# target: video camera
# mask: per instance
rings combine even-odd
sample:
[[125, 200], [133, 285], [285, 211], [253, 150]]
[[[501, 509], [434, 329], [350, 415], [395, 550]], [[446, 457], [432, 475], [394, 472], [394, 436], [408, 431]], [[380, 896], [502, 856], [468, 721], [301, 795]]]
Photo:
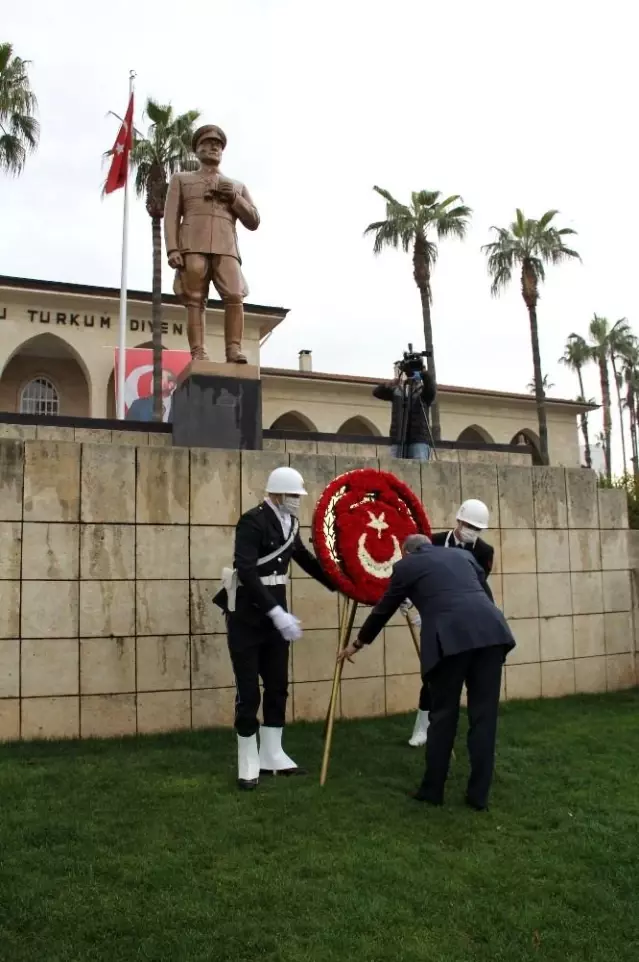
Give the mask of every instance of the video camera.
[[420, 375], [424, 366], [424, 358], [432, 357], [432, 351], [427, 351], [417, 352], [413, 351], [413, 346], [410, 342], [408, 345], [408, 351], [404, 352], [402, 360], [397, 362], [397, 368], [399, 372], [404, 374], [409, 378], [413, 378], [417, 375]]

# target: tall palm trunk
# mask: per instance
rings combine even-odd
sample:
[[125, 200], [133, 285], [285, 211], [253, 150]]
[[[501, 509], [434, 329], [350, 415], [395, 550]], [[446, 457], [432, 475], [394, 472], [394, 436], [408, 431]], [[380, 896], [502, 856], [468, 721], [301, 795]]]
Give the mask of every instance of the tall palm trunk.
[[636, 481], [639, 477], [639, 450], [638, 427], [638, 420], [637, 399], [632, 381], [629, 381], [627, 388], [626, 405], [629, 411], [632, 454], [633, 475]]
[[152, 240], [153, 244], [152, 259], [153, 268], [152, 283], [152, 343], [153, 365], [153, 421], [162, 421], [163, 413], [162, 382], [162, 287], [161, 274], [162, 260], [161, 237], [161, 218], [157, 216], [152, 216]]
[[[430, 272], [425, 240], [417, 236], [415, 243], [413, 257], [414, 278], [420, 294], [423, 322], [425, 349], [429, 353], [426, 359], [427, 369], [437, 392], [437, 380], [434, 353], [431, 314], [431, 303]], [[438, 392], [430, 410], [430, 421], [433, 438], [436, 443], [441, 440], [441, 428]]]
[[628, 469], [625, 436], [625, 432], [621, 394], [621, 390], [620, 377], [616, 368], [614, 352], [611, 351], [611, 361], [616, 390], [620, 425], [622, 453], [623, 466], [624, 476], [628, 474]]
[[637, 429], [634, 404], [631, 390], [629, 389], [626, 396], [626, 406], [629, 412], [631, 448], [631, 460], [633, 472], [633, 476], [637, 479], [638, 470]]
[[536, 305], [538, 299], [535, 275], [524, 264], [522, 271], [522, 294], [528, 310], [530, 326], [536, 402], [539, 431], [541, 461], [543, 465], [549, 465], [548, 434], [545, 395], [541, 365]]
[[603, 410], [603, 430], [604, 454], [606, 478], [610, 481], [612, 473], [611, 468], [611, 428], [612, 428], [610, 395], [609, 374], [607, 364], [607, 354], [599, 352], [597, 360], [598, 361]]
[[[584, 441], [584, 449], [586, 464], [586, 468], [592, 468], [592, 459], [589, 439], [588, 420], [587, 414], [585, 412], [580, 415], [580, 423], [582, 434]], [[578, 365], [576, 369], [579, 383], [581, 400], [585, 403], [585, 396], [582, 371], [581, 365]]]

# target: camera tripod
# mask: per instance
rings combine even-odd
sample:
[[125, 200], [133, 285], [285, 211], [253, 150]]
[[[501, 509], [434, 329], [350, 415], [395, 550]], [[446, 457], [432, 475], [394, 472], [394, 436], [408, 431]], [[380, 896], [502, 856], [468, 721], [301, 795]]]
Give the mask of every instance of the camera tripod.
[[[407, 377], [402, 387], [402, 410], [400, 422], [400, 433], [397, 447], [398, 451], [398, 458], [408, 459], [409, 446], [410, 443], [408, 439], [413, 396], [420, 387], [422, 378], [417, 374], [413, 374], [410, 379]], [[428, 436], [428, 442], [433, 457], [437, 461], [437, 453], [427, 412], [420, 395], [418, 399]]]

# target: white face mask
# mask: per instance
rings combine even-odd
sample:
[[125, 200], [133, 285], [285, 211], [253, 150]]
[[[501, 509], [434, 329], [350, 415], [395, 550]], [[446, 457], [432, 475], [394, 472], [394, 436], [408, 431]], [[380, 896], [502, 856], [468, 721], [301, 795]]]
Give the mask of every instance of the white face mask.
[[479, 532], [463, 526], [461, 526], [457, 534], [458, 539], [461, 543], [474, 545], [479, 537]]
[[301, 497], [298, 495], [286, 495], [282, 497], [281, 508], [282, 512], [290, 515], [296, 518], [299, 512]]

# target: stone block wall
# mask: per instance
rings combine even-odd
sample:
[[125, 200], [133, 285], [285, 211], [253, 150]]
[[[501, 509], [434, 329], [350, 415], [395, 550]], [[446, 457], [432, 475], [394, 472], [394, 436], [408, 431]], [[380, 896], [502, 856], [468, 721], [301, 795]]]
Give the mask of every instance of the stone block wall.
[[[581, 691], [602, 691], [636, 684], [635, 644], [627, 522], [623, 493], [597, 490], [594, 474], [582, 470], [442, 461], [425, 465], [340, 455], [270, 451], [245, 453], [116, 443], [50, 439], [0, 439], [0, 739], [109, 736], [232, 724], [234, 688], [222, 617], [212, 602], [222, 567], [231, 560], [234, 524], [242, 511], [259, 501], [268, 471], [288, 461], [303, 473], [309, 493], [301, 519], [303, 536], [309, 539], [312, 508], [323, 487], [337, 474], [362, 465], [391, 468], [421, 495], [435, 529], [448, 527], [462, 498], [480, 497], [490, 506], [494, 526], [489, 536], [497, 551], [492, 587], [519, 641], [505, 671], [504, 698], [549, 697]], [[325, 717], [336, 651], [339, 600], [295, 568], [290, 585], [290, 603], [306, 629], [291, 651], [290, 720]], [[407, 628], [398, 616], [371, 648], [345, 669], [338, 706], [341, 717], [382, 715], [414, 709], [420, 685], [417, 660]]]
[[[24, 440], [41, 440], [76, 441], [80, 443], [92, 443], [143, 446], [149, 445], [167, 447], [172, 446], [172, 435], [167, 433], [121, 430], [26, 425], [0, 424], [0, 437]], [[334, 441], [286, 440], [268, 439], [264, 440], [264, 451], [293, 455], [304, 454], [322, 454], [360, 458], [389, 458], [389, 445], [377, 445], [373, 437], [370, 444], [362, 444]], [[523, 447], [521, 451], [461, 450], [441, 449], [437, 454], [437, 460], [470, 463], [485, 463], [527, 466], [531, 464], [531, 454]]]

